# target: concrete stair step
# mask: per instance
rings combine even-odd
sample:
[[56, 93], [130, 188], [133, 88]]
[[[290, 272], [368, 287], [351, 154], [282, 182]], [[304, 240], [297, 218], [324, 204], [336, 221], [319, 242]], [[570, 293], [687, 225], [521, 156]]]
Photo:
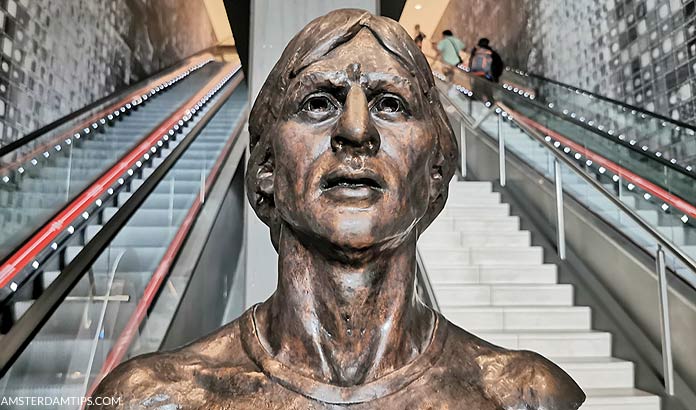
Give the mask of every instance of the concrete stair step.
[[441, 310], [451, 322], [465, 329], [474, 330], [542, 330], [546, 331], [555, 330], [589, 330], [591, 326], [591, 312], [589, 308], [572, 306], [565, 307], [555, 306], [541, 306], [537, 307], [479, 307], [455, 308], [445, 307]]
[[561, 331], [557, 330], [552, 332], [512, 331], [507, 332], [495, 331], [473, 331], [477, 336], [493, 344], [510, 349], [533, 351], [547, 357], [611, 357], [611, 334], [607, 332], [589, 331]]
[[487, 230], [498, 233], [515, 231], [519, 231], [519, 218], [516, 216], [509, 216], [498, 220], [476, 220], [452, 218], [445, 217], [436, 219], [428, 229], [437, 232], [466, 231], [483, 231]]
[[458, 207], [472, 207], [470, 206], [478, 207], [490, 205], [500, 204], [501, 200], [500, 193], [496, 192], [477, 193], [471, 194], [473, 193], [461, 192], [456, 191], [448, 193], [448, 205], [455, 205]]
[[541, 265], [517, 265], [513, 266], [497, 265], [463, 265], [443, 267], [428, 267], [427, 272], [432, 283], [441, 285], [452, 284], [556, 284], [557, 280], [557, 269], [556, 265], [546, 264]]
[[551, 358], [551, 360], [564, 370], [584, 389], [625, 388], [632, 388], [634, 385], [634, 365], [632, 362], [610, 357], [585, 357], [583, 358]]
[[429, 248], [425, 248], [420, 251], [427, 269], [445, 265], [463, 264], [478, 265], [515, 265], [519, 264], [524, 265], [539, 264], [543, 264], [543, 249], [539, 247], [493, 247], [449, 248], [445, 249]]
[[607, 388], [605, 389], [586, 389], [587, 401], [579, 408], [582, 410], [660, 410], [660, 397], [637, 389], [631, 388]]
[[421, 236], [418, 243], [419, 249], [436, 248], [440, 248], [444, 245], [451, 247], [460, 247], [464, 248], [479, 247], [526, 247], [531, 245], [531, 234], [527, 231], [514, 231], [498, 234], [494, 232], [484, 231], [473, 231], [431, 232], [427, 229]]
[[449, 184], [449, 192], [452, 193], [473, 194], [476, 193], [492, 193], [492, 183], [488, 181], [454, 181]]
[[436, 298], [442, 309], [449, 308], [480, 306], [573, 306], [573, 285], [559, 284], [537, 285], [440, 285], [436, 281], [433, 285]]
[[443, 217], [465, 217], [469, 215], [496, 217], [502, 217], [509, 216], [510, 209], [508, 204], [500, 203], [500, 204], [489, 206], [469, 206], [471, 207], [452, 205], [446, 205], [440, 216]]

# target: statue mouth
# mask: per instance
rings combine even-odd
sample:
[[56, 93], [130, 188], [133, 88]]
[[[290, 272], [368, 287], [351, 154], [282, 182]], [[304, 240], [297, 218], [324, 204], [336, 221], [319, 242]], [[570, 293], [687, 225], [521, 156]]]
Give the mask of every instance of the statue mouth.
[[322, 178], [321, 187], [322, 192], [333, 199], [341, 201], [364, 200], [375, 200], [383, 193], [386, 184], [382, 177], [370, 170], [350, 171], [343, 169], [339, 169], [330, 173], [326, 177]]

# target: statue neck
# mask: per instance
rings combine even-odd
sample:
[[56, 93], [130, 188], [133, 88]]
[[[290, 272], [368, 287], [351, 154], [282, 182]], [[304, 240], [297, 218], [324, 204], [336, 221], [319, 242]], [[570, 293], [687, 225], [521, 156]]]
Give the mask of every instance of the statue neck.
[[340, 262], [326, 252], [315, 249], [316, 244], [307, 244], [286, 226], [283, 230], [279, 243], [279, 274], [278, 287], [274, 295], [256, 311], [261, 342], [275, 358], [298, 371], [323, 382], [346, 386], [356, 385], [372, 381], [401, 367], [411, 361], [428, 346], [434, 322], [433, 313], [416, 299], [415, 288], [416, 250], [415, 234], [394, 249], [384, 250], [366, 250], [350, 257], [351, 263]]

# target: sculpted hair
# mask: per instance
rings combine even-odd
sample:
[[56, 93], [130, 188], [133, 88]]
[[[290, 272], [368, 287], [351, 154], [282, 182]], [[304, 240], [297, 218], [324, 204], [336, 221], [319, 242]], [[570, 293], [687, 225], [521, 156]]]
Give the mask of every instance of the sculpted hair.
[[273, 172], [273, 156], [270, 139], [278, 123], [285, 94], [291, 81], [305, 68], [323, 58], [333, 50], [352, 39], [363, 29], [369, 30], [386, 51], [392, 54], [414, 77], [419, 89], [425, 96], [425, 117], [432, 122], [437, 142], [433, 148], [435, 163], [442, 175], [442, 189], [431, 201], [428, 211], [419, 224], [419, 232], [423, 231], [441, 211], [446, 200], [448, 184], [455, 171], [457, 150], [455, 138], [437, 93], [431, 69], [425, 57], [407, 32], [394, 20], [373, 15], [363, 10], [343, 9], [334, 11], [312, 21], [291, 40], [267, 78], [251, 110], [249, 123], [250, 143], [250, 157], [248, 163], [246, 181], [248, 198], [258, 217], [271, 228], [272, 241], [276, 243], [279, 230], [279, 221], [274, 205], [272, 187], [267, 178], [262, 178]]

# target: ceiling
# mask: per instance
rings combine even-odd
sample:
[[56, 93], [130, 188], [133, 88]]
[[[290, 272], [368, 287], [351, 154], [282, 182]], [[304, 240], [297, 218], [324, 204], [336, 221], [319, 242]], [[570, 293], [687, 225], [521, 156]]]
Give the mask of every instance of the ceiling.
[[421, 31], [427, 36], [424, 42], [423, 47], [425, 54], [433, 54], [434, 52], [430, 44], [433, 38], [438, 39], [440, 34], [435, 35], [434, 32], [445, 10], [450, 2], [450, 0], [407, 0], [399, 21], [406, 30], [414, 37], [414, 27], [417, 23], [421, 25]]
[[216, 37], [218, 42], [224, 45], [234, 45], [235, 41], [234, 38], [223, 0], [203, 0]]

